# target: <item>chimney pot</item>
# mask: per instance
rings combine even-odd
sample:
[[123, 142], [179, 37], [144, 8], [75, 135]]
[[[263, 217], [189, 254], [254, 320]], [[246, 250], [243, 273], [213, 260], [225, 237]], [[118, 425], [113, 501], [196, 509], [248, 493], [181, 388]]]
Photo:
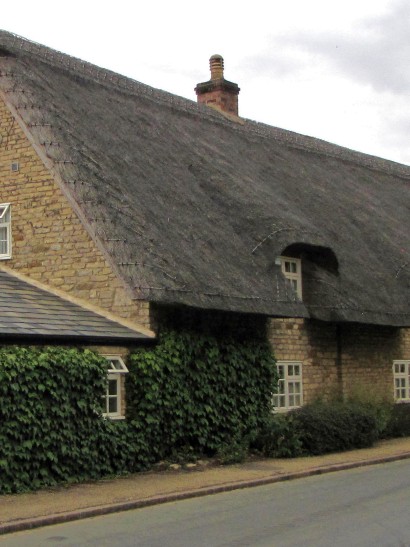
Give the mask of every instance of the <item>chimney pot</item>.
[[224, 75], [223, 76], [224, 68], [224, 61], [222, 56], [217, 54], [216, 54], [212, 56], [211, 57], [209, 61], [210, 65], [211, 76], [211, 80], [223, 79]]
[[211, 79], [206, 82], [198, 83], [195, 89], [198, 103], [205, 104], [219, 110], [238, 117], [238, 95], [240, 90], [237, 84], [224, 79], [224, 61], [222, 55], [216, 54], [211, 56], [209, 61], [211, 74]]

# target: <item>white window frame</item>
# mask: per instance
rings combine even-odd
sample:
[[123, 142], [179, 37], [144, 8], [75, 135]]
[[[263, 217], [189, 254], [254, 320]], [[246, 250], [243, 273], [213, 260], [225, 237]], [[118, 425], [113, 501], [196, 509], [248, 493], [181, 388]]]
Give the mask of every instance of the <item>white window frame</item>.
[[4, 240], [2, 240], [5, 244], [6, 249], [4, 253], [0, 253], [0, 260], [7, 259], [11, 259], [11, 203], [4, 203], [0, 205], [0, 231], [4, 230], [6, 235]]
[[[273, 395], [272, 401], [274, 406], [274, 412], [286, 412], [293, 409], [300, 408], [303, 404], [303, 369], [302, 362], [298, 361], [277, 361], [276, 364], [279, 376], [277, 393]], [[295, 366], [300, 373], [295, 374]]]
[[284, 256], [280, 256], [279, 259], [280, 259], [281, 271], [284, 276], [288, 281], [290, 286], [296, 293], [300, 300], [302, 300], [302, 268], [301, 259], [297, 258], [290, 257]]
[[[109, 366], [107, 370], [107, 382], [106, 391], [103, 396], [104, 400], [105, 410], [102, 415], [111, 419], [125, 419], [125, 410], [123, 407], [124, 385], [124, 374], [129, 372], [122, 358], [117, 355], [103, 355], [109, 362]], [[110, 402], [115, 401], [115, 410], [110, 410]], [[110, 386], [112, 386], [115, 385], [114, 393], [110, 393]]]
[[393, 373], [393, 392], [394, 398], [396, 402], [410, 402], [410, 360], [394, 360], [392, 369]]

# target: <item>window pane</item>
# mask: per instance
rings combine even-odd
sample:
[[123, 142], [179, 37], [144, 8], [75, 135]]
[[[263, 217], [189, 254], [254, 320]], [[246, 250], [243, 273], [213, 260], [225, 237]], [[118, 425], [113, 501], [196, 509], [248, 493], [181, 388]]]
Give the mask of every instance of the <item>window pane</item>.
[[1, 205], [0, 208], [0, 218], [1, 222], [9, 222], [10, 220], [10, 206], [8, 205]]
[[301, 376], [302, 372], [302, 367], [300, 363], [292, 363], [281, 362], [277, 364], [278, 371], [284, 376], [278, 383], [278, 393], [273, 398], [274, 405], [279, 409], [288, 409], [303, 405], [302, 386]]
[[110, 371], [115, 371], [128, 372], [128, 370], [125, 364], [121, 358], [122, 357], [115, 357], [117, 356], [109, 357], [111, 356], [106, 356], [107, 360], [109, 364], [108, 369]]
[[8, 228], [6, 227], [0, 227], [0, 254], [8, 254]]
[[110, 379], [108, 382], [108, 394], [111, 395], [117, 395], [118, 393], [118, 384], [116, 379]]
[[110, 397], [108, 401], [108, 409], [109, 413], [117, 413], [118, 411], [118, 401], [117, 397]]

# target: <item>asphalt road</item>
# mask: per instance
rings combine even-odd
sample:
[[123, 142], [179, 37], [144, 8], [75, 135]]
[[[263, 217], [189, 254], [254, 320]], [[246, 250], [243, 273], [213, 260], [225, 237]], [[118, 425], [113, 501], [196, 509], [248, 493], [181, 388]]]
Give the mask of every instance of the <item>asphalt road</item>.
[[21, 532], [0, 537], [0, 547], [46, 547], [50, 546], [75, 547], [83, 546], [114, 547], [142, 546], [147, 547], [321, 547], [410, 547], [410, 460], [333, 473], [248, 489], [172, 503], [48, 527], [28, 532]]

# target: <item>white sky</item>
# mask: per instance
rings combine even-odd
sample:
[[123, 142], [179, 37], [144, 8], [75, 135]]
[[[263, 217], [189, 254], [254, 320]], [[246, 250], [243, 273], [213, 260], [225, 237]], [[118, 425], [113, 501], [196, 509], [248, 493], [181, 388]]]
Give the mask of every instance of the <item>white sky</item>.
[[241, 116], [326, 140], [357, 150], [410, 165], [409, 135], [410, 131], [410, 0], [257, 0], [209, 0], [202, 2], [183, 0], [114, 0], [72, 0], [68, 2], [53, 0], [16, 0], [2, 3], [0, 28], [14, 33], [120, 73], [152, 86], [195, 100], [194, 86], [209, 79], [209, 57], [217, 52], [225, 59], [225, 78], [240, 85], [239, 110]]

